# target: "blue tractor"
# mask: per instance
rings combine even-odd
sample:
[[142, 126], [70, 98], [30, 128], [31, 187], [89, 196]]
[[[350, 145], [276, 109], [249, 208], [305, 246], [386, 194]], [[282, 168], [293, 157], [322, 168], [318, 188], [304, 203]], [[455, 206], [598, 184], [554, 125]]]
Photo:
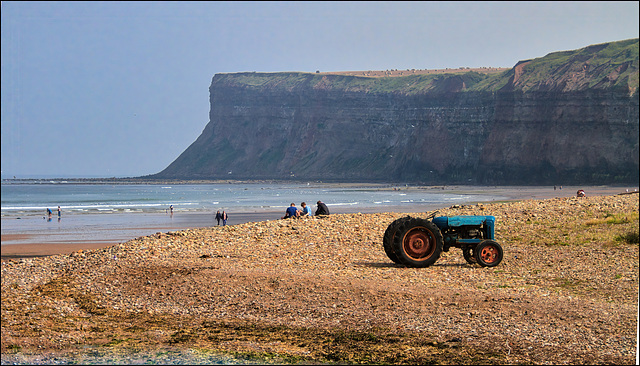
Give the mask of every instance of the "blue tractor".
[[503, 257], [502, 247], [494, 239], [495, 216], [446, 216], [434, 217], [438, 212], [434, 212], [425, 219], [407, 216], [396, 220], [389, 225], [384, 233], [383, 242], [385, 253], [393, 262], [412, 267], [427, 267], [435, 263], [439, 258], [442, 251], [448, 252], [451, 247], [462, 249], [464, 259], [471, 264], [478, 264], [483, 267], [493, 267], [498, 265]]

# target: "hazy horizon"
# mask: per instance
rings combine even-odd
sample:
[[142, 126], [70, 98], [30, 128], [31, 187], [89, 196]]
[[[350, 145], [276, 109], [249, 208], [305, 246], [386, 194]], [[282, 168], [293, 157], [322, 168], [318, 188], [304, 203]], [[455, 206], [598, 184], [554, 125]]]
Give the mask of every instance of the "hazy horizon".
[[639, 37], [638, 2], [187, 2], [8, 2], [2, 2], [2, 97], [1, 120], [2, 178], [82, 178], [137, 177], [156, 173], [167, 167], [198, 137], [209, 121], [209, 85], [214, 74], [240, 72], [313, 72], [406, 69], [456, 69], [462, 67], [512, 67], [520, 60], [542, 57], [550, 53]]

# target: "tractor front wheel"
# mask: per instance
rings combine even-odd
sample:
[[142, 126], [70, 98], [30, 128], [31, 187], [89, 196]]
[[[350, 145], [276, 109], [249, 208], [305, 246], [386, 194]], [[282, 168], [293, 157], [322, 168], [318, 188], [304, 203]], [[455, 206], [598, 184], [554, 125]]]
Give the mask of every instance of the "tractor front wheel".
[[478, 264], [484, 267], [493, 267], [498, 265], [501, 261], [503, 257], [503, 250], [501, 246], [496, 242], [491, 240], [485, 240], [480, 243], [475, 249], [475, 258]]
[[411, 218], [401, 222], [393, 239], [393, 249], [396, 255], [402, 264], [413, 267], [426, 267], [435, 263], [440, 256], [443, 248], [443, 238], [439, 229], [433, 222], [419, 218]]

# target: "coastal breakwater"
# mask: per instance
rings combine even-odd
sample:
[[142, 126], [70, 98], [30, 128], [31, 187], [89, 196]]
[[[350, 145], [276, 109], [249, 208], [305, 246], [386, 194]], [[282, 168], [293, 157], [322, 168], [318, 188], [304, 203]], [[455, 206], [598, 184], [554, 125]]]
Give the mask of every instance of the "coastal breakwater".
[[477, 71], [392, 77], [369, 77], [324, 73], [239, 73], [214, 75], [210, 89], [210, 120], [197, 140], [163, 171], [150, 177], [160, 179], [292, 179], [298, 180], [414, 182], [428, 184], [609, 184], [638, 182], [639, 153], [638, 39], [591, 46], [580, 50], [554, 53], [538, 59], [523, 61], [503, 73], [482, 74]]

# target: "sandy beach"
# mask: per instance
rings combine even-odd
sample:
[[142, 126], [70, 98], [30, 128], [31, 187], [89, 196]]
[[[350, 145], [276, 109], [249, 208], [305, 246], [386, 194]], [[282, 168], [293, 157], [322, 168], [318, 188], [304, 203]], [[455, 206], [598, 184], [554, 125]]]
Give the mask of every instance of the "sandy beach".
[[2, 262], [2, 364], [101, 363], [124, 364], [298, 363], [379, 364], [633, 364], [637, 359], [638, 292], [638, 193], [538, 199], [460, 205], [440, 209], [440, 215], [495, 215], [497, 240], [504, 248], [504, 259], [496, 268], [467, 263], [457, 247], [443, 253], [435, 264], [427, 268], [411, 268], [391, 262], [382, 248], [382, 237], [389, 223], [404, 216], [425, 217], [426, 213], [365, 213], [333, 214], [324, 218], [260, 221], [233, 225], [161, 232], [103, 248], [37, 258], [12, 259]]
[[[119, 226], [115, 228], [108, 227], [97, 229], [89, 235], [76, 228], [67, 228], [50, 232], [38, 232], [34, 234], [19, 233], [15, 234], [2, 234], [1, 256], [3, 261], [8, 259], [38, 257], [59, 254], [70, 254], [74, 251], [105, 248], [139, 237], [174, 230], [215, 226], [213, 216], [209, 213], [193, 213], [175, 214], [173, 218], [164, 220], [164, 224], [158, 220], [149, 220], [144, 217], [149, 215], [133, 213], [127, 214], [113, 214], [109, 219], [127, 226]], [[280, 214], [276, 212], [268, 212], [260, 214], [248, 213], [234, 213], [234, 220], [230, 222], [236, 224], [248, 222], [277, 219]], [[32, 221], [41, 221], [37, 217]], [[66, 216], [63, 220], [69, 220]]]

